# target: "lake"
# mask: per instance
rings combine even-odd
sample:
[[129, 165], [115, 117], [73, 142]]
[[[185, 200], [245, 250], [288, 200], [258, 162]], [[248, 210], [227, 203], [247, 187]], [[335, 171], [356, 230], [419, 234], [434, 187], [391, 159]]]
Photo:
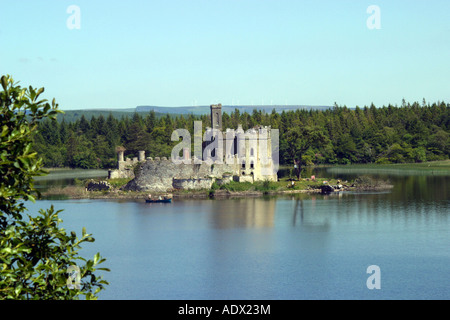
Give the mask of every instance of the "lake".
[[[101, 273], [110, 284], [100, 295], [100, 299], [170, 300], [217, 299], [249, 300], [352, 299], [450, 299], [450, 228], [449, 197], [450, 175], [373, 173], [376, 177], [389, 178], [394, 185], [394, 189], [384, 192], [347, 192], [329, 195], [307, 194], [289, 196], [204, 200], [175, 200], [170, 204], [148, 204], [142, 201], [106, 200], [45, 200], [27, 204], [31, 212], [54, 205], [58, 209], [64, 209], [60, 216], [64, 221], [61, 226], [80, 235], [83, 226], [97, 241], [82, 248], [83, 256], [90, 259], [97, 251], [108, 260], [102, 266], [110, 268], [111, 272]], [[341, 172], [324, 168], [314, 174], [349, 179], [355, 176], [351, 171]], [[379, 289], [368, 289], [368, 280], [381, 285]], [[368, 272], [368, 266], [379, 266], [379, 272]]]

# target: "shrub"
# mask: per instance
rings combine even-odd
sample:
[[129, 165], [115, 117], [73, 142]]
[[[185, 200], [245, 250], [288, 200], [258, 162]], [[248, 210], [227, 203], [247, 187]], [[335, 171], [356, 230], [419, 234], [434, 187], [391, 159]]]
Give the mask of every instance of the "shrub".
[[[93, 242], [94, 238], [83, 229], [82, 236], [79, 240], [74, 232], [68, 233], [58, 225], [63, 221], [58, 216], [61, 211], [55, 211], [53, 207], [47, 210], [40, 210], [36, 216], [29, 215], [26, 221], [22, 215], [26, 210], [25, 205], [27, 201], [35, 201], [40, 195], [34, 187], [33, 180], [35, 176], [46, 174], [42, 167], [43, 162], [32, 149], [33, 136], [36, 131], [38, 121], [45, 118], [56, 120], [56, 115], [60, 112], [54, 99], [51, 105], [45, 100], [37, 100], [45, 89], [22, 88], [13, 82], [10, 76], [1, 76], [1, 85], [4, 91], [0, 93], [0, 205], [0, 297], [7, 299], [77, 299], [83, 295], [88, 299], [97, 299], [96, 295], [103, 289], [107, 282], [94, 274], [95, 270], [102, 270], [96, 266], [106, 261], [97, 253], [92, 260], [85, 260], [78, 255], [83, 242]], [[79, 267], [76, 262], [82, 262]]]

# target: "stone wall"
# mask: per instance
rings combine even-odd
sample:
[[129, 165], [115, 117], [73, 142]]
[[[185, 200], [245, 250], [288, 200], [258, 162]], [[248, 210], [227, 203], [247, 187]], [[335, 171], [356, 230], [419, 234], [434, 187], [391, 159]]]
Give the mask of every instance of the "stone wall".
[[108, 173], [108, 179], [117, 179], [121, 178], [130, 179], [134, 179], [135, 177], [133, 168], [132, 167], [130, 168], [126, 168], [113, 170], [109, 170]]
[[134, 170], [135, 166], [141, 163], [146, 161], [145, 156], [145, 151], [139, 151], [138, 157], [134, 157], [133, 159], [128, 158], [124, 159], [124, 151], [119, 151], [118, 154], [118, 168], [114, 170], [109, 170], [108, 175], [108, 179], [115, 179], [119, 178], [134, 179], [135, 177]]
[[186, 190], [195, 190], [206, 189], [210, 189], [215, 179], [213, 178], [181, 179], [175, 179], [174, 177], [172, 187], [173, 185], [173, 189]]
[[139, 159], [124, 161], [120, 161], [118, 170], [111, 170], [109, 173], [109, 179], [118, 178], [124, 178], [133, 179], [122, 189], [133, 191], [142, 191], [165, 192], [175, 189], [207, 189], [211, 187], [212, 183], [216, 182], [220, 185], [229, 182], [233, 180], [239, 182], [253, 182], [266, 179], [276, 181], [277, 176], [262, 176], [257, 172], [260, 170], [258, 162], [253, 169], [247, 164], [244, 169], [243, 165], [238, 161], [237, 156], [231, 164], [218, 162], [212, 163], [208, 163], [204, 161], [197, 165], [194, 160], [178, 164], [164, 157], [148, 158], [144, 161], [142, 161], [143, 154]]
[[112, 186], [106, 181], [96, 181], [92, 179], [88, 181], [86, 185], [86, 190], [89, 191], [104, 191], [111, 190], [112, 188]]
[[153, 159], [149, 158], [146, 162], [140, 163], [136, 169], [136, 177], [123, 188], [124, 190], [143, 191], [166, 192], [175, 189], [197, 189], [210, 188], [213, 182], [217, 179], [222, 183], [232, 180], [229, 177], [235, 174], [239, 171], [238, 165], [216, 164], [209, 164], [205, 162], [200, 164], [188, 163], [175, 164], [170, 159], [162, 158], [157, 158]]

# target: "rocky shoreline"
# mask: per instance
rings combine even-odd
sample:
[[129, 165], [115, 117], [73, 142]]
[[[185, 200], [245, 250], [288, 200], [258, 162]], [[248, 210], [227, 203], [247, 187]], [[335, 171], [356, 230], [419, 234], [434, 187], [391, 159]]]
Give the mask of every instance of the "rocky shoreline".
[[[330, 194], [348, 191], [381, 191], [390, 189], [394, 186], [384, 181], [377, 181], [366, 178], [360, 178], [350, 185], [344, 184], [328, 184], [309, 186], [303, 189], [291, 189], [287, 186], [280, 190], [267, 190], [263, 191], [253, 190], [234, 191], [226, 190], [188, 190], [190, 191], [176, 190], [170, 192], [174, 199], [200, 199], [223, 198], [249, 197], [272, 196], [312, 193], [323, 194]], [[42, 193], [44, 198], [87, 199], [124, 199], [133, 200], [146, 199], [149, 193], [140, 191], [123, 191], [120, 187], [114, 186], [106, 180], [100, 181], [90, 180], [83, 186], [69, 186], [56, 188], [52, 188]], [[158, 197], [160, 193], [151, 193]]]

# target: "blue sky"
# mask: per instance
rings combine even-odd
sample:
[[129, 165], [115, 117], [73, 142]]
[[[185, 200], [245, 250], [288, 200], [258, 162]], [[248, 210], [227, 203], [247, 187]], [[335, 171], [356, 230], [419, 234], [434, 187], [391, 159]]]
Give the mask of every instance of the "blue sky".
[[[0, 74], [9, 74], [22, 84], [45, 88], [47, 99], [56, 98], [62, 110], [92, 108], [133, 108], [140, 105], [177, 106], [206, 105], [215, 103], [249, 105], [267, 104], [338, 105], [354, 106], [400, 104], [403, 97], [408, 101], [450, 101], [450, 1], [446, 0], [370, 0], [167, 0], [163, 1], [43, 0], [28, 0], [12, 1], [0, 0]], [[366, 10], [371, 4], [379, 7], [381, 29], [368, 29], [366, 22], [372, 16]], [[80, 29], [69, 29], [66, 22], [72, 15], [66, 11], [71, 4], [80, 8]]]

